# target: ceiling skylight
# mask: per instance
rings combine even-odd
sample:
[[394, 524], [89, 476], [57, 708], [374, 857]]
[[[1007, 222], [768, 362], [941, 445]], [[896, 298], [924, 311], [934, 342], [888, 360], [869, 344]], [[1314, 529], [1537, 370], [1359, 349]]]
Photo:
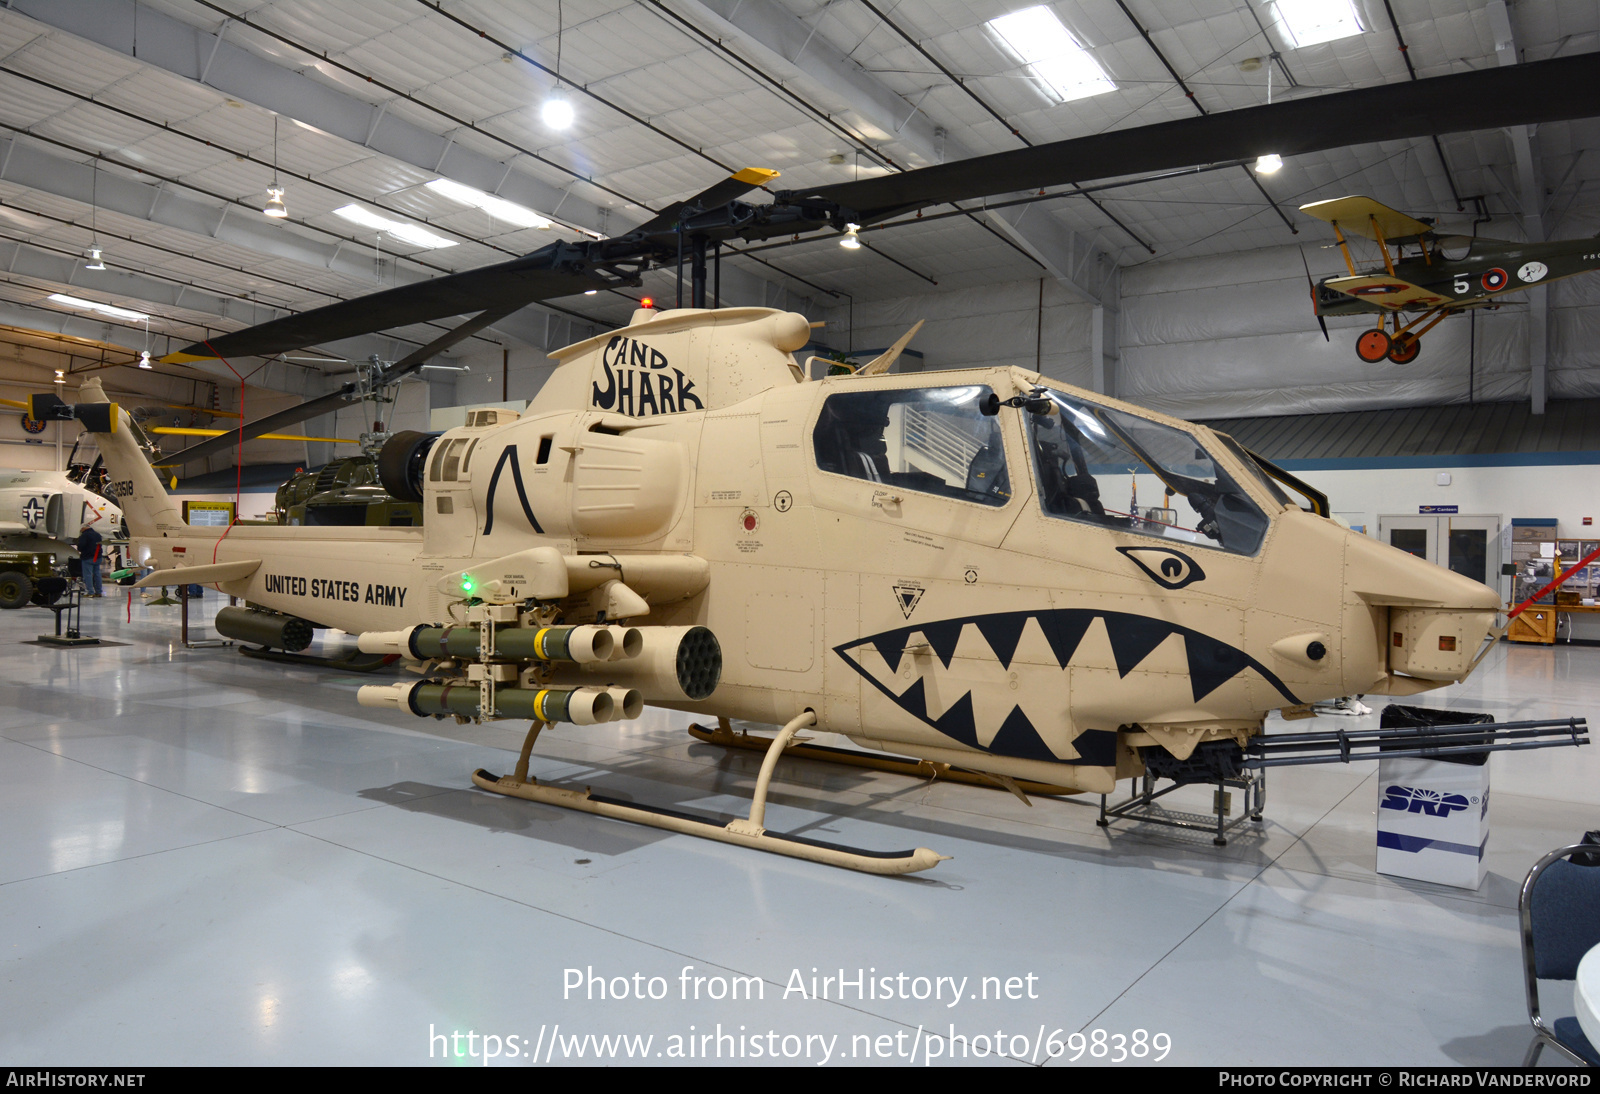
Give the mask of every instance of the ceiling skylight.
[[1360, 34], [1363, 30], [1350, 0], [1275, 0], [1275, 8], [1285, 34], [1293, 48], [1297, 48], [1322, 43]]
[[458, 245], [457, 242], [407, 222], [385, 217], [355, 204], [350, 204], [334, 210], [335, 214], [354, 223], [387, 233], [396, 239], [424, 248], [440, 248]]
[[520, 228], [534, 228], [547, 229], [552, 225], [549, 219], [521, 205], [448, 179], [440, 178], [427, 183], [426, 187], [453, 201], [481, 209], [496, 220]]
[[1061, 101], [1069, 101], [1113, 91], [1117, 88], [1090, 54], [1072, 35], [1048, 7], [1042, 5], [1021, 10], [990, 21], [988, 25]]
[[117, 307], [60, 293], [49, 294], [49, 300], [74, 308], [92, 311], [114, 317], [137, 321], [149, 320], [149, 315], [131, 310]]

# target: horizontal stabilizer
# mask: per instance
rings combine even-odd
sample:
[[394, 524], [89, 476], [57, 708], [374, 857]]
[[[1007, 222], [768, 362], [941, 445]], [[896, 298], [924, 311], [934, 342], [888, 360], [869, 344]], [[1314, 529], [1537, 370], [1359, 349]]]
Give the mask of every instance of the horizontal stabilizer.
[[1300, 211], [1333, 224], [1343, 231], [1352, 233], [1377, 242], [1378, 238], [1373, 225], [1386, 241], [1392, 242], [1433, 232], [1432, 226], [1393, 209], [1365, 196], [1351, 196], [1302, 205]]
[[262, 564], [260, 559], [224, 563], [179, 567], [162, 570], [156, 570], [133, 584], [133, 588], [143, 588], [192, 584], [210, 584], [234, 581], [251, 576]]
[[1449, 303], [1449, 299], [1429, 290], [1398, 278], [1376, 275], [1361, 275], [1353, 277], [1332, 278], [1322, 282], [1321, 286], [1376, 306], [1391, 309], [1434, 307]]

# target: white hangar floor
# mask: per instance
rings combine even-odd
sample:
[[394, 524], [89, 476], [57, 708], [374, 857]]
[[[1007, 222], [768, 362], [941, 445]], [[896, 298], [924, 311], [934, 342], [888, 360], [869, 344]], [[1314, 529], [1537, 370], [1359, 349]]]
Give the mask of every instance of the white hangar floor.
[[[1038, 800], [1029, 809], [1004, 792], [786, 761], [778, 768], [769, 826], [881, 850], [924, 844], [955, 858], [912, 878], [875, 878], [486, 794], [470, 787], [473, 769], [509, 770], [521, 731], [381, 716], [354, 704], [360, 675], [248, 661], [232, 650], [183, 650], [174, 608], [133, 607], [113, 595], [85, 609], [85, 630], [128, 645], [66, 651], [21, 644], [50, 626], [43, 611], [0, 612], [8, 668], [0, 696], [0, 914], [8, 1019], [0, 1030], [0, 1055], [14, 1064], [477, 1064], [492, 1046], [496, 1064], [630, 1062], [795, 1063], [1053, 1063], [1094, 1062], [1094, 1034], [1147, 1037], [1168, 1064], [1518, 1064], [1528, 1043], [1515, 912], [1517, 886], [1536, 857], [1600, 824], [1588, 756], [1557, 750], [1495, 756], [1488, 880], [1474, 893], [1374, 873], [1375, 764], [1274, 771], [1263, 824], [1217, 849], [1202, 835], [1138, 826], [1097, 829], [1094, 799]], [[656, 713], [629, 728], [559, 729], [541, 740], [532, 769], [540, 778], [712, 814], [743, 809], [759, 759], [726, 753], [687, 739], [688, 716]], [[1591, 715], [1600, 707], [1600, 649], [1500, 647], [1469, 683], [1428, 698], [1435, 704], [1517, 717]], [[590, 973], [645, 999], [586, 999]], [[1571, 994], [1547, 992], [1547, 1009], [1566, 1013]], [[1068, 1049], [1049, 1061], [1052, 1034]]]

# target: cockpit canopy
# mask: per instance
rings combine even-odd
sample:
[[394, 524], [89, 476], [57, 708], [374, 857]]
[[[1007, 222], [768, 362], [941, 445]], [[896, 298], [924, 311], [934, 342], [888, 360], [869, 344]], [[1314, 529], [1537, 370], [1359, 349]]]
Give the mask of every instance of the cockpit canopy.
[[981, 412], [982, 400], [994, 393], [987, 385], [953, 387], [850, 391], [829, 396], [812, 435], [819, 469], [873, 482], [1000, 507], [1012, 497], [1001, 430], [996, 419]]
[[[1021, 407], [1038, 502], [1047, 516], [1254, 556], [1268, 528], [1268, 515], [1206, 450], [1206, 443], [1190, 431], [1042, 387], [1031, 396], [1007, 404]], [[1013, 475], [1028, 473], [1024, 467], [1008, 466], [997, 396], [987, 384], [936, 387], [848, 390], [828, 395], [812, 434], [816, 464], [821, 470], [877, 484], [995, 507], [1011, 502]], [[1248, 455], [1225, 438], [1221, 442], [1282, 505], [1292, 504]]]
[[[1265, 514], [1189, 432], [1047, 389], [1048, 412], [1025, 414], [1041, 506], [1048, 515], [1253, 555], [1257, 552], [1269, 522]], [[1137, 497], [1140, 477], [1146, 485], [1145, 501]]]

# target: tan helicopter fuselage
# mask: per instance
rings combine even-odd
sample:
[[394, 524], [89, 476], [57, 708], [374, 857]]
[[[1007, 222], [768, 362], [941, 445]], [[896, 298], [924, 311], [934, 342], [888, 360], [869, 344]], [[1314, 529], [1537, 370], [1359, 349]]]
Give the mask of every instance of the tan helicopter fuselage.
[[[564, 622], [590, 622], [605, 604], [592, 590], [618, 578], [649, 605], [630, 625], [705, 625], [719, 638], [723, 656], [720, 684], [699, 704], [646, 695], [656, 705], [777, 724], [811, 708], [825, 728], [870, 747], [1098, 792], [1143, 768], [1137, 749], [1161, 746], [1182, 760], [1204, 741], [1255, 735], [1268, 712], [1355, 693], [1406, 694], [1458, 681], [1471, 671], [1500, 605], [1494, 591], [1284, 502], [1211, 431], [1007, 368], [805, 380], [790, 353], [804, 343], [804, 319], [764, 309], [666, 312], [556, 354], [563, 363], [524, 416], [481, 410], [437, 440], [427, 457], [422, 528], [234, 527], [225, 532], [184, 526], [126, 431], [101, 440], [141, 558], [160, 569], [261, 560], [252, 574], [217, 586], [256, 605], [355, 633], [466, 619], [457, 575], [538, 546], [558, 549], [572, 578]], [[1257, 549], [1231, 552], [1138, 518], [1114, 527], [1045, 510], [1026, 406], [1001, 406], [991, 416], [1010, 481], [981, 501], [916, 488], [930, 473], [904, 471], [879, 481], [824, 468], [819, 452], [829, 397], [850, 392], [934, 391], [965, 400], [969, 391], [1011, 400], [1042, 388], [1186, 433], [1266, 516]]]

